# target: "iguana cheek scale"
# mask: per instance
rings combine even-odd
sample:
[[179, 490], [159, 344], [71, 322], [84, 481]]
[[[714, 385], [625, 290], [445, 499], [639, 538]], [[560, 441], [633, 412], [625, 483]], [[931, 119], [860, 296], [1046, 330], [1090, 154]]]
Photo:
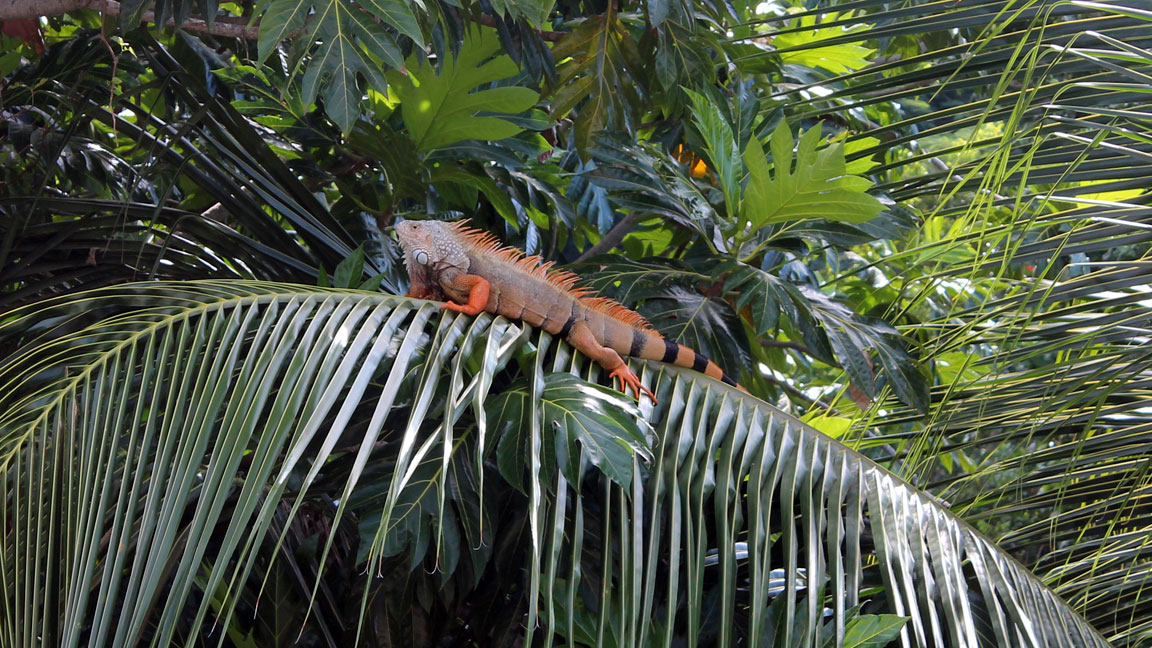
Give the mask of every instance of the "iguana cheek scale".
[[714, 363], [691, 349], [663, 338], [642, 316], [610, 299], [592, 296], [590, 289], [576, 287], [577, 275], [556, 269], [536, 256], [526, 256], [515, 248], [504, 247], [489, 233], [466, 227], [464, 222], [406, 221], [395, 226], [412, 284], [408, 296], [446, 301], [442, 308], [471, 315], [486, 312], [522, 321], [565, 339], [575, 348], [605, 368], [626, 394], [630, 388], [638, 399], [643, 392], [655, 403], [657, 399], [624, 362], [622, 355], [671, 363], [692, 369], [742, 389]]

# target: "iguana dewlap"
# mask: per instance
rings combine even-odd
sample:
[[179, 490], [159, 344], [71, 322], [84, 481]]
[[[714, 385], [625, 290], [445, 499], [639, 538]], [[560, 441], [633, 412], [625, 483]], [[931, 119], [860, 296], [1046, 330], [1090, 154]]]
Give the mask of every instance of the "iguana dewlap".
[[482, 231], [465, 227], [463, 222], [406, 221], [395, 226], [412, 283], [409, 296], [426, 299], [448, 299], [443, 308], [475, 316], [482, 311], [520, 320], [566, 339], [574, 347], [603, 366], [626, 393], [630, 388], [639, 399], [641, 391], [655, 402], [655, 397], [624, 362], [621, 355], [656, 360], [691, 368], [733, 386], [740, 387], [714, 363], [691, 349], [665, 339], [639, 314], [607, 298], [590, 296], [590, 289], [576, 287], [577, 275], [552, 269], [552, 264], [513, 248], [502, 247], [494, 237]]

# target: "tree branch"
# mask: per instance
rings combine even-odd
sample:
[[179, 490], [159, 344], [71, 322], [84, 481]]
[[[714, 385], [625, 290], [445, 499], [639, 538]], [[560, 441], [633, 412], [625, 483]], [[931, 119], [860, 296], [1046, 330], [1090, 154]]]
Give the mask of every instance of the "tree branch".
[[[535, 30], [542, 40], [552, 42], [557, 42], [569, 33], [567, 32], [561, 32], [541, 30]], [[479, 24], [489, 27], [497, 28], [497, 19], [489, 15], [481, 15], [476, 19]]]
[[14, 20], [36, 18], [42, 15], [54, 16], [78, 9], [87, 8], [91, 0], [0, 0], [0, 20]]
[[759, 343], [763, 346], [768, 347], [787, 348], [799, 351], [811, 356], [813, 353], [806, 345], [799, 343], [787, 341], [782, 341], [766, 339], [762, 339]]
[[[81, 9], [91, 9], [108, 16], [118, 17], [122, 13], [120, 3], [115, 0], [0, 0], [0, 20], [12, 20], [36, 18], [43, 16], [54, 16]], [[187, 18], [179, 27], [184, 30], [226, 37], [254, 39], [258, 36], [258, 25], [247, 25], [244, 18], [241, 23], [223, 18], [215, 20], [210, 24], [201, 18]], [[155, 23], [155, 13], [150, 10], [143, 13], [141, 18], [143, 22]], [[175, 21], [170, 19], [164, 26], [176, 26]]]
[[608, 251], [618, 245], [640, 217], [637, 213], [634, 212], [629, 214], [616, 225], [596, 243], [578, 257], [574, 262], [579, 263], [598, 254]]
[[[115, 0], [0, 0], [0, 21], [34, 19], [43, 16], [55, 16], [78, 10], [88, 9], [97, 11], [107, 16], [119, 17], [122, 13], [120, 3]], [[185, 31], [202, 33], [225, 37], [248, 39], [258, 39], [259, 25], [248, 25], [248, 18], [240, 17], [222, 17], [214, 19], [211, 23], [199, 17], [190, 17], [178, 26]], [[553, 42], [560, 40], [568, 33], [542, 30], [536, 30], [543, 40]], [[497, 27], [496, 17], [482, 15], [477, 19], [480, 24], [490, 27]], [[142, 22], [155, 23], [155, 13], [150, 10], [143, 13], [141, 17]], [[173, 19], [169, 19], [164, 26], [175, 27], [176, 23]], [[298, 31], [284, 35], [289, 38], [298, 33]]]

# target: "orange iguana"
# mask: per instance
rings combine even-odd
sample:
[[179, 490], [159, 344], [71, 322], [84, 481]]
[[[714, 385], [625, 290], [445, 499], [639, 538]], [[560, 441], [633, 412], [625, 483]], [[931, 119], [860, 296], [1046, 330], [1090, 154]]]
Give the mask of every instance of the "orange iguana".
[[395, 226], [412, 283], [408, 296], [446, 301], [443, 308], [471, 315], [484, 311], [523, 321], [567, 340], [571, 345], [609, 371], [625, 393], [630, 388], [638, 399], [642, 391], [655, 403], [656, 399], [620, 356], [658, 360], [693, 369], [739, 388], [716, 364], [692, 350], [665, 339], [639, 314], [607, 298], [591, 296], [589, 289], [576, 287], [577, 275], [554, 269], [537, 256], [526, 256], [519, 249], [504, 247], [491, 235], [465, 226], [464, 222], [405, 221]]

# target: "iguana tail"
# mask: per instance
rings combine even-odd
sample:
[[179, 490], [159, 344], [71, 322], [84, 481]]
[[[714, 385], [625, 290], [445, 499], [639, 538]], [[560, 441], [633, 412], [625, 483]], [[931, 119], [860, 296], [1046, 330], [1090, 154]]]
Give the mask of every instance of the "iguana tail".
[[651, 328], [613, 319], [605, 323], [604, 334], [604, 344], [623, 356], [636, 357], [668, 363], [692, 369], [740, 389], [745, 390], [735, 380], [724, 372], [717, 364], [691, 348], [668, 340]]
[[636, 342], [640, 343], [639, 353], [629, 353], [629, 355], [674, 364], [678, 366], [686, 367], [743, 390], [739, 384], [714, 362], [690, 347], [680, 345], [652, 332], [636, 330], [633, 336], [633, 347], [629, 351], [635, 350]]

